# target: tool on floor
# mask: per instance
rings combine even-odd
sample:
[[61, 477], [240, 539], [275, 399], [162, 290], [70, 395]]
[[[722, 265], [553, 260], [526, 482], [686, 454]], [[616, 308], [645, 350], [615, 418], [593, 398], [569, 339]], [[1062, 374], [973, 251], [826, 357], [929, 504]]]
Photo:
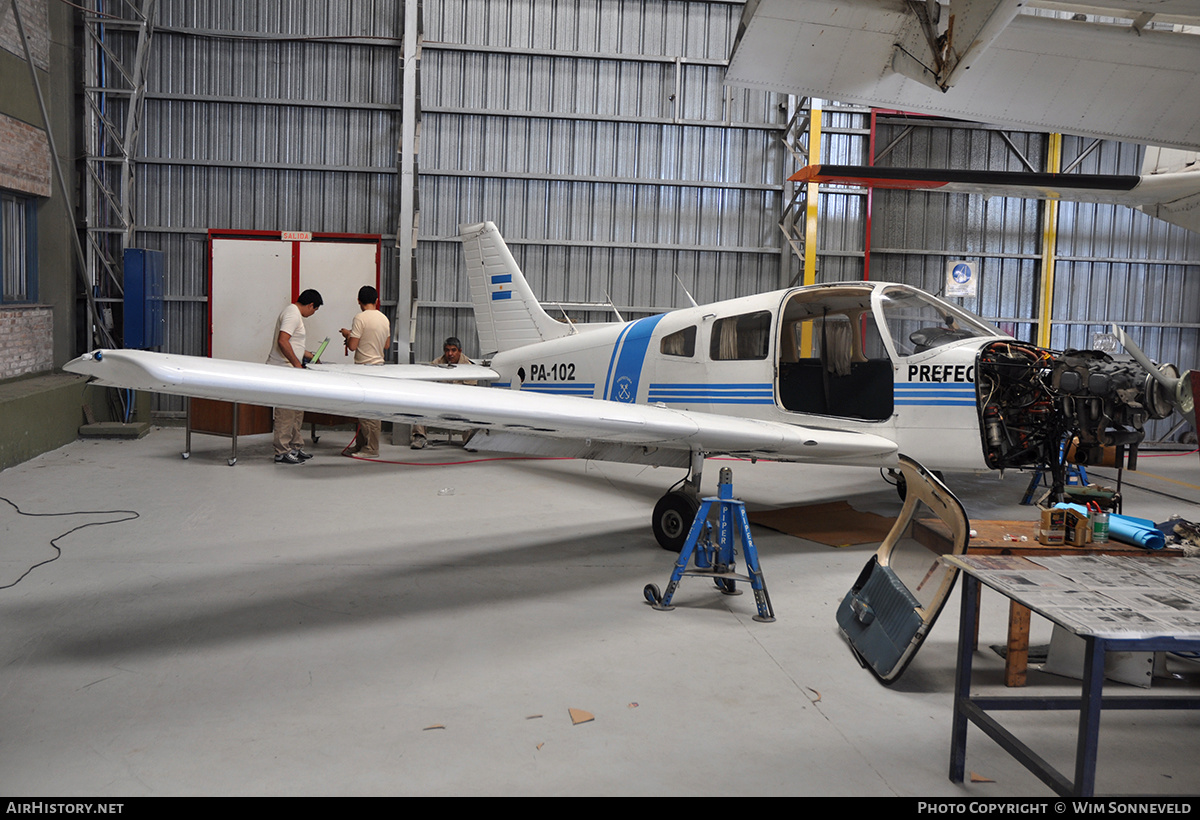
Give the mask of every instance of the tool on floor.
[[[752, 538], [744, 503], [732, 497], [732, 469], [725, 467], [720, 470], [718, 497], [703, 499], [675, 566], [664, 595], [654, 583], [644, 587], [644, 596], [649, 604], [660, 611], [674, 610], [671, 600], [683, 576], [700, 576], [712, 578], [718, 590], [727, 595], [738, 595], [742, 592], [736, 588], [736, 581], [749, 581], [754, 592], [758, 613], [753, 619], [762, 622], [775, 622], [774, 615]], [[748, 574], [735, 573], [735, 536], [740, 536]], [[713, 541], [714, 525], [707, 519], [714, 504], [719, 505], [716, 527], [717, 541]], [[688, 568], [694, 558], [695, 569]]]

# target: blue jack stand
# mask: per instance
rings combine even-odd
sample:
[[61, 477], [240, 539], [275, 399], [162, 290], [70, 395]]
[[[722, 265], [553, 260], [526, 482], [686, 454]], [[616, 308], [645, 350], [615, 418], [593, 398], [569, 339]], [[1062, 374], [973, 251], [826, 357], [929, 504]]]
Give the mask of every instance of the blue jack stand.
[[[732, 470], [726, 467], [720, 470], [718, 497], [703, 499], [664, 594], [653, 584], [645, 585], [644, 596], [649, 604], [659, 611], [673, 611], [671, 600], [683, 575], [711, 577], [718, 590], [727, 595], [740, 595], [741, 591], [736, 589], [736, 581], [749, 581], [754, 592], [758, 613], [753, 619], [762, 622], [775, 622], [773, 612], [760, 567], [743, 502], [734, 499], [732, 495]], [[735, 572], [735, 522], [743, 544], [748, 574], [744, 575]], [[719, 504], [717, 543], [713, 543], [713, 524], [707, 520], [713, 504]], [[687, 569], [694, 557], [696, 569]]]

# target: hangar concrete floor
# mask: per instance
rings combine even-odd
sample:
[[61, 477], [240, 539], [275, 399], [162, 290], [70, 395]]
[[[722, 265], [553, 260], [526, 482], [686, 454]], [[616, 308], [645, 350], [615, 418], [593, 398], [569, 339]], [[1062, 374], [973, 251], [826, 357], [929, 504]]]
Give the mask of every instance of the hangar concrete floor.
[[[338, 457], [349, 432], [327, 432], [304, 467], [272, 464], [268, 436], [243, 439], [239, 464], [227, 467], [228, 441], [201, 436], [184, 462], [182, 429], [158, 428], [139, 442], [82, 440], [0, 473], [0, 492], [32, 517], [0, 503], [0, 583], [10, 584], [32, 565], [55, 555], [49, 540], [82, 524], [120, 519], [127, 509], [138, 518], [81, 529], [59, 540], [63, 555], [1, 591], [0, 792], [25, 795], [749, 795], [1050, 796], [1050, 791], [981, 733], [971, 729], [966, 768], [987, 782], [950, 783], [947, 774], [958, 591], [902, 681], [886, 689], [857, 665], [835, 628], [834, 610], [874, 547], [833, 548], [760, 529], [755, 534], [778, 622], [757, 624], [752, 596], [724, 598], [700, 579], [684, 579], [673, 613], [656, 612], [642, 601], [645, 583], [665, 585], [673, 561], [654, 542], [647, 523], [653, 503], [682, 471], [571, 461], [495, 461], [449, 466], [406, 466]], [[1125, 712], [1104, 716], [1098, 779], [1100, 793], [1197, 794], [1200, 787], [1195, 713]], [[870, 469], [734, 464], [736, 494], [755, 508], [847, 498], [858, 508], [895, 516], [895, 492]], [[1174, 513], [1200, 519], [1195, 457], [1144, 459], [1134, 482], [1169, 495], [1127, 488], [1127, 512], [1161, 520]], [[1030, 509], [1018, 506], [1027, 474], [950, 477], [973, 518], [1023, 518]], [[1007, 714], [1004, 721], [1054, 764], [1071, 772], [1077, 719], [1068, 713]], [[479, 458], [446, 446], [419, 452], [385, 445], [384, 458], [431, 463]], [[1006, 610], [995, 595], [986, 597], [981, 644], [1003, 642]], [[1002, 662], [986, 649], [978, 655], [978, 685], [997, 685]], [[1077, 692], [1071, 681], [1034, 671], [1030, 691]], [[708, 463], [704, 492], [713, 493], [719, 464]], [[568, 709], [586, 710], [595, 720], [573, 726]], [[1035, 619], [1034, 639], [1048, 639], [1048, 625]]]

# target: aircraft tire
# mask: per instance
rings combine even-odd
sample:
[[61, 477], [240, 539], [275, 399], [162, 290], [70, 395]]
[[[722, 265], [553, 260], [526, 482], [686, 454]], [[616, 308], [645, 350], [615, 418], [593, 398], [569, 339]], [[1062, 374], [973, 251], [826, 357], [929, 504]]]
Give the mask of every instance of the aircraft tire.
[[674, 491], [666, 494], [658, 501], [654, 509], [652, 520], [652, 528], [656, 539], [661, 547], [665, 550], [677, 553], [682, 550], [700, 505], [699, 500], [684, 492]]

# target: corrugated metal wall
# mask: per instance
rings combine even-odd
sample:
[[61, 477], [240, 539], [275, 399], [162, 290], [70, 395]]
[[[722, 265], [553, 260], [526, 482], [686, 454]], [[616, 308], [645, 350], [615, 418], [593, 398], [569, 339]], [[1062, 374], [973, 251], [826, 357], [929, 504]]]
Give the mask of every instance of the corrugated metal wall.
[[[390, 238], [396, 233], [400, 87], [398, 38], [403, 17], [394, 2], [292, 0], [270, 3], [160, 1], [146, 80], [146, 101], [136, 158], [136, 245], [163, 250], [166, 274], [166, 351], [201, 354], [206, 350], [207, 232], [210, 228], [378, 233]], [[114, 19], [103, 23], [105, 47], [131, 61], [134, 37]], [[384, 300], [396, 301], [395, 242], [384, 242]], [[181, 400], [161, 399], [160, 409], [181, 409]], [[100, 10], [119, 14], [123, 8], [115, 2]]]
[[475, 344], [457, 236], [459, 225], [488, 220], [496, 222], [540, 298], [566, 304], [567, 313], [589, 321], [613, 317], [602, 305], [611, 300], [626, 318], [688, 304], [675, 274], [698, 301], [723, 299], [777, 287], [782, 240], [777, 227], [785, 154], [778, 140], [785, 121], [784, 96], [723, 89], [724, 66], [741, 13], [741, 2], [626, 2], [622, 0], [500, 0], [484, 3], [426, 1], [423, 61], [420, 270], [436, 272], [423, 292], [420, 328], [432, 325], [433, 340], [452, 332]]
[[[576, 305], [571, 312], [594, 320], [605, 310], [579, 306], [612, 301], [628, 316], [685, 304], [675, 273], [698, 300], [716, 300], [775, 287], [781, 258], [777, 218], [784, 167], [778, 138], [784, 115], [778, 95], [725, 90], [721, 79], [742, 4], [720, 0], [630, 3], [619, 0], [524, 0], [479, 2], [425, 0], [422, 66], [416, 357], [434, 357], [444, 335], [460, 334], [473, 354], [476, 346], [457, 237], [459, 223], [495, 220], [542, 298]], [[168, 270], [167, 350], [195, 353], [204, 350], [205, 231], [210, 228], [365, 232], [385, 235], [385, 300], [394, 304], [398, 289], [392, 237], [397, 228], [396, 152], [399, 136], [399, 49], [403, 3], [289, 1], [269, 4], [159, 2], [140, 148], [137, 193], [138, 245], [165, 250]], [[106, 30], [106, 46], [129, 53], [134, 43], [115, 21]]]

